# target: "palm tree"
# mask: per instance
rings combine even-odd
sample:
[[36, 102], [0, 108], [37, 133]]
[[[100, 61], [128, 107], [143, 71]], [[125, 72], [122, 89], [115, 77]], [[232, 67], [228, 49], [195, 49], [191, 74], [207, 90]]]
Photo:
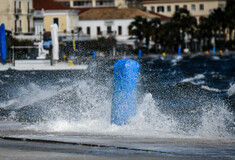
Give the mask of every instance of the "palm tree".
[[139, 43], [139, 47], [142, 47], [142, 43], [145, 38], [146, 43], [146, 47], [149, 48], [149, 44], [151, 36], [155, 35], [156, 31], [160, 24], [160, 19], [156, 18], [153, 19], [143, 18], [139, 16], [138, 16], [136, 17], [135, 17], [133, 22], [128, 26], [129, 32], [130, 35], [134, 35], [138, 37]]
[[192, 43], [193, 35], [197, 28], [197, 21], [195, 17], [191, 16], [189, 11], [188, 10], [184, 8], [180, 8], [179, 11], [175, 12], [175, 13], [172, 18], [171, 22], [174, 24], [174, 28], [178, 34], [178, 37], [180, 37], [180, 42], [183, 42], [183, 46], [184, 44], [184, 37], [187, 35], [191, 35], [191, 45]]
[[235, 28], [235, 17], [234, 19], [235, 15], [235, 1], [233, 0], [227, 0], [226, 6], [225, 9], [225, 15], [226, 25], [229, 30], [229, 43], [232, 44], [231, 41], [232, 43], [232, 37], [235, 36], [235, 35], [232, 35], [232, 33]]
[[177, 40], [178, 35], [178, 31], [173, 27], [175, 27], [173, 23], [172, 22], [168, 22], [163, 24], [159, 27], [158, 35], [159, 39], [159, 41], [162, 47], [162, 51], [167, 52], [172, 52], [173, 54], [174, 50], [174, 47], [176, 43], [175, 43]]
[[203, 42], [202, 47], [203, 47], [203, 51], [204, 50], [208, 49], [208, 45], [207, 45], [209, 40], [212, 38], [212, 29], [213, 21], [212, 23], [211, 19], [205, 17], [201, 17], [200, 20], [200, 22], [198, 28], [198, 38], [200, 42]]

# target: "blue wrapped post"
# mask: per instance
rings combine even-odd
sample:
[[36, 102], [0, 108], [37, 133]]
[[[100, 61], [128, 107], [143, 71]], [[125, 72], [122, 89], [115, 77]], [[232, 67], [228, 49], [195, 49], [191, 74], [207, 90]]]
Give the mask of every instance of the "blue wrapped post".
[[216, 48], [217, 47], [213, 46], [213, 54], [217, 53], [216, 52]]
[[113, 81], [113, 96], [112, 100], [111, 117], [111, 124], [122, 125], [127, 124], [128, 121], [131, 117], [136, 115], [137, 105], [137, 98], [136, 100], [137, 92], [137, 82], [139, 70], [140, 65], [136, 61], [129, 59], [121, 59], [116, 62], [114, 66]]
[[139, 58], [142, 57], [142, 50], [140, 48], [138, 51], [138, 56]]
[[180, 57], [181, 53], [181, 46], [179, 46], [178, 49], [178, 54]]
[[5, 30], [5, 26], [3, 23], [0, 28], [0, 47], [1, 45], [0, 50], [1, 54], [2, 64], [6, 64], [6, 52], [7, 54], [6, 47], [6, 39]]
[[96, 51], [93, 51], [92, 57], [94, 58], [92, 59], [96, 59]]

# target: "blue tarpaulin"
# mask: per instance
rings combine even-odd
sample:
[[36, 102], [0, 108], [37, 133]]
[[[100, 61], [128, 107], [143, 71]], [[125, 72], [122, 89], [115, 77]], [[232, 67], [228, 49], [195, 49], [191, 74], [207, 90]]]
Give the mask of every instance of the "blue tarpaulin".
[[48, 48], [50, 48], [52, 45], [52, 41], [50, 40], [48, 41], [43, 41], [43, 47]]
[[0, 28], [0, 48], [2, 63], [5, 64], [6, 62], [6, 52], [7, 54], [6, 45], [6, 37], [5, 30], [5, 26], [3, 23]]
[[137, 92], [137, 82], [139, 70], [139, 66], [138, 62], [135, 61], [130, 59], [120, 59], [122, 60], [118, 60], [115, 64], [114, 66], [113, 93], [112, 103], [111, 116], [111, 122], [112, 124], [121, 125], [128, 123], [127, 122], [131, 117], [136, 115], [137, 103], [137, 98], [136, 100]]

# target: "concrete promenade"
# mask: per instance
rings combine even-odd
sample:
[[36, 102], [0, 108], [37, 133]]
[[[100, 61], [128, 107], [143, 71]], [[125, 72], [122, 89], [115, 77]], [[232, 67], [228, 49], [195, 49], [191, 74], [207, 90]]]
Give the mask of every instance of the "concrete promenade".
[[53, 133], [49, 132], [43, 132], [23, 129], [29, 125], [15, 122], [0, 121], [0, 159], [21, 160], [38, 159], [42, 160], [51, 159], [55, 160], [66, 159], [111, 159], [127, 159], [140, 160], [144, 159], [167, 160], [193, 160], [197, 159], [204, 160], [221, 159], [230, 160], [235, 159], [235, 139], [215, 139], [217, 140], [210, 139], [182, 138], [164, 138], [138, 137], [115, 135], [99, 135], [69, 132], [57, 132]]

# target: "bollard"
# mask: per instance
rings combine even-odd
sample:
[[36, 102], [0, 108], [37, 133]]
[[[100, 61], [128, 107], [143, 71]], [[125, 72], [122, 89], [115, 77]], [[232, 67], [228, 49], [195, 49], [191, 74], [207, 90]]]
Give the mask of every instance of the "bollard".
[[112, 124], [121, 125], [127, 124], [128, 120], [132, 117], [136, 115], [137, 105], [137, 98], [136, 100], [137, 92], [137, 82], [139, 70], [139, 66], [138, 62], [135, 61], [130, 59], [121, 59], [116, 62], [114, 66], [113, 81], [113, 95], [112, 99], [111, 118], [111, 122]]
[[59, 60], [59, 49], [58, 34], [58, 28], [57, 24], [52, 24], [51, 27], [51, 35], [53, 48], [52, 49], [52, 58], [53, 58], [52, 60], [56, 62]]
[[216, 52], [216, 48], [217, 47], [213, 46], [213, 52], [211, 53], [215, 54]]
[[92, 57], [94, 58], [92, 59], [96, 59], [96, 51], [93, 51]]
[[73, 49], [75, 52], [76, 48], [76, 44], [74, 39], [73, 41]]
[[0, 50], [1, 54], [2, 64], [6, 64], [6, 56], [7, 52], [6, 47], [6, 39], [5, 30], [5, 26], [3, 23], [0, 28], [0, 47], [1, 45]]
[[180, 57], [181, 53], [181, 47], [179, 47], [178, 50], [178, 54]]
[[138, 51], [138, 57], [141, 58], [142, 56], [142, 50], [140, 48]]

